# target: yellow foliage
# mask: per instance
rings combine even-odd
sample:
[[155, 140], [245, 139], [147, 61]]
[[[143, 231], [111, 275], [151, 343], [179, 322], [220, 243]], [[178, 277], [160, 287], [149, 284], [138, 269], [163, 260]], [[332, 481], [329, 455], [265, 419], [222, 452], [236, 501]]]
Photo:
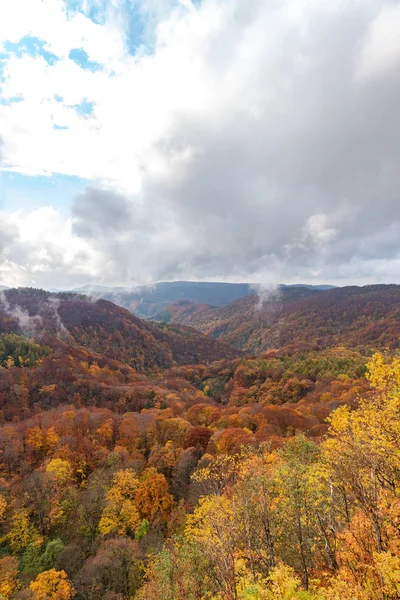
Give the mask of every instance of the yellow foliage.
[[7, 507], [7, 502], [5, 497], [3, 496], [5, 495], [0, 494], [0, 524], [4, 519], [5, 514]]
[[30, 544], [38, 538], [38, 534], [34, 526], [30, 521], [28, 512], [24, 509], [20, 509], [15, 511], [11, 519], [11, 526], [7, 536], [11, 548], [13, 552], [18, 553], [25, 549]]
[[342, 577], [342, 571], [337, 576], [331, 580], [329, 587], [321, 590], [321, 598], [324, 600], [373, 600], [373, 597], [359, 585], [350, 583], [346, 577]]
[[397, 442], [400, 438], [400, 395], [399, 391], [400, 381], [400, 359], [394, 358], [391, 363], [386, 362], [382, 354], [377, 353], [368, 364], [369, 371], [367, 376], [375, 390], [373, 395], [361, 400], [358, 410], [352, 412], [346, 405], [338, 409], [330, 416], [330, 437], [324, 445], [325, 454], [328, 462], [335, 471], [343, 475], [346, 470], [356, 472], [362, 484], [366, 489], [375, 487], [375, 481], [378, 475], [391, 482], [400, 468], [400, 448]]
[[208, 545], [210, 544], [216, 548], [223, 547], [224, 541], [226, 537], [229, 533], [230, 529], [235, 528], [236, 520], [233, 508], [229, 499], [224, 496], [214, 495], [210, 495], [201, 498], [193, 514], [188, 514], [185, 532], [186, 536], [199, 542]]
[[266, 596], [267, 600], [294, 600], [299, 597], [297, 593], [300, 587], [300, 580], [291, 568], [283, 564], [281, 564], [272, 569], [270, 576], [268, 579], [268, 590]]
[[120, 535], [125, 535], [129, 532], [134, 532], [141, 520], [139, 513], [134, 501], [139, 482], [134, 472], [130, 470], [120, 470], [114, 476], [112, 485], [106, 495], [106, 505], [103, 511], [99, 524], [99, 531], [104, 535], [114, 532]]
[[383, 578], [384, 592], [388, 597], [400, 597], [400, 558], [388, 552], [383, 552], [379, 553], [374, 553], [374, 560]]
[[382, 353], [376, 353], [367, 364], [368, 371], [366, 376], [373, 387], [382, 392], [388, 393], [391, 395], [398, 395], [400, 388], [400, 358], [396, 357], [389, 361], [386, 361]]
[[60, 458], [55, 458], [50, 461], [46, 467], [46, 472], [53, 474], [58, 484], [63, 485], [67, 483], [72, 479], [73, 471], [71, 464], [68, 460], [64, 460]]
[[73, 598], [76, 593], [68, 579], [67, 575], [64, 570], [59, 571], [52, 569], [39, 574], [35, 580], [30, 585], [30, 589], [33, 593], [33, 600], [69, 600]]
[[134, 499], [136, 491], [138, 487], [139, 481], [134, 471], [127, 469], [125, 470], [121, 470], [116, 473], [113, 478], [112, 486], [107, 494], [107, 500], [118, 501], [121, 499]]

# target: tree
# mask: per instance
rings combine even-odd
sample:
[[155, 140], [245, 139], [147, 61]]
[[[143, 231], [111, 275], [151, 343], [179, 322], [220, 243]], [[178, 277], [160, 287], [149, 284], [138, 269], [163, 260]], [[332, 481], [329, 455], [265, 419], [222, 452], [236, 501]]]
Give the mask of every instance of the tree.
[[236, 556], [236, 552], [239, 546], [240, 531], [241, 525], [236, 516], [236, 506], [225, 496], [212, 495], [201, 498], [192, 515], [188, 515], [185, 533], [186, 540], [197, 542], [212, 568], [208, 575], [214, 578], [223, 595], [226, 600], [237, 600], [237, 586], [238, 578]]
[[103, 534], [116, 533], [120, 535], [134, 534], [136, 528], [140, 522], [140, 518], [139, 511], [136, 505], [136, 495], [139, 488], [139, 481], [133, 471], [127, 469], [119, 471], [114, 475], [112, 484], [106, 495], [106, 504], [99, 523], [99, 531]]
[[323, 457], [329, 470], [332, 483], [341, 495], [342, 510], [347, 527], [340, 535], [341, 545], [339, 556], [341, 580], [347, 581], [350, 588], [367, 585], [377, 597], [396, 598], [396, 562], [389, 557], [398, 555], [400, 544], [400, 534], [398, 526], [400, 507], [399, 487], [400, 483], [400, 359], [396, 358], [388, 361], [378, 352], [368, 363], [368, 377], [373, 391], [361, 399], [357, 410], [352, 411], [346, 406], [340, 407], [330, 417], [330, 436], [323, 445]]
[[96, 600], [100, 598], [108, 597], [107, 594], [115, 594], [119, 597], [130, 598], [134, 595], [141, 583], [143, 570], [139, 548], [135, 541], [122, 537], [118, 537], [103, 542], [97, 552], [86, 561], [76, 579], [77, 590], [86, 600]]
[[255, 437], [251, 432], [241, 428], [229, 428], [224, 431], [216, 443], [216, 447], [218, 454], [231, 454], [231, 455], [240, 453], [241, 447], [249, 445], [255, 445], [256, 441]]
[[316, 544], [319, 540], [318, 529], [313, 515], [314, 497], [314, 489], [309, 477], [309, 469], [316, 463], [318, 456], [318, 449], [313, 443], [303, 436], [299, 436], [289, 441], [280, 453], [282, 459], [274, 475], [278, 493], [276, 518], [280, 521], [281, 534], [279, 539], [280, 553], [284, 560], [301, 573], [305, 588], [309, 589], [310, 579], [310, 573], [313, 563], [313, 553]]
[[28, 511], [25, 509], [17, 509], [12, 516], [10, 529], [7, 536], [10, 546], [13, 552], [18, 553], [24, 550], [31, 543], [38, 539], [38, 532], [30, 520]]
[[58, 485], [63, 486], [71, 481], [73, 473], [72, 466], [68, 460], [64, 460], [60, 458], [55, 458], [50, 461], [46, 467], [46, 472], [53, 475]]
[[4, 495], [2, 494], [0, 494], [0, 523], [2, 523], [4, 519], [7, 508], [7, 501]]
[[51, 569], [38, 575], [36, 579], [30, 584], [30, 589], [33, 593], [33, 600], [70, 600], [75, 596], [75, 592], [64, 570], [58, 571]]
[[135, 415], [129, 413], [124, 416], [118, 429], [118, 445], [125, 447], [129, 452], [133, 452], [137, 449], [140, 444], [141, 438], [140, 432], [138, 427]]
[[174, 504], [172, 496], [168, 491], [168, 485], [166, 477], [152, 468], [148, 468], [144, 473], [137, 488], [135, 496], [135, 502], [142, 518], [147, 520], [152, 524], [161, 524], [166, 522]]
[[200, 447], [204, 452], [206, 449], [209, 441], [213, 433], [209, 428], [202, 426], [197, 426], [187, 431], [183, 443], [184, 448], [196, 447]]
[[210, 575], [212, 568], [203, 552], [201, 547], [192, 540], [181, 538], [167, 541], [163, 549], [150, 563], [146, 572], [145, 583], [138, 595], [138, 600], [194, 600], [208, 597], [211, 593], [219, 591]]

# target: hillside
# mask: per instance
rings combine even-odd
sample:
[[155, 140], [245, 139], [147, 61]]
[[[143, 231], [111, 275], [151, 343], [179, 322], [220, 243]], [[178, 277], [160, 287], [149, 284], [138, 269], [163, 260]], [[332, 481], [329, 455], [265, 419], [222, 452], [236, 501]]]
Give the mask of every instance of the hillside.
[[351, 348], [359, 346], [367, 346], [375, 348], [397, 348], [400, 343], [400, 285], [376, 285], [362, 287], [346, 287], [319, 291], [294, 288], [282, 291], [279, 296], [273, 296], [262, 303], [255, 295], [243, 298], [225, 306], [218, 308], [185, 302], [173, 303], [156, 317], [161, 321], [188, 324], [207, 334], [254, 354], [272, 348], [280, 348], [292, 345], [299, 347], [327, 347], [342, 345]]
[[[151, 319], [164, 310], [169, 304], [180, 301], [188, 301], [197, 304], [205, 304], [217, 307], [228, 304], [240, 298], [255, 294], [260, 285], [256, 284], [213, 282], [197, 282], [180, 281], [176, 282], [160, 282], [153, 285], [143, 285], [132, 288], [124, 288], [86, 285], [71, 291], [78, 293], [84, 293], [96, 298], [102, 298], [128, 309], [135, 315], [145, 319]], [[290, 290], [297, 288], [303, 290], [308, 289], [316, 291], [334, 287], [327, 285], [309, 285], [296, 284], [278, 286], [282, 291], [290, 294]]]
[[[381, 595], [387, 580], [398, 582], [399, 461], [398, 456], [399, 407], [397, 383], [400, 377], [399, 361], [392, 356], [372, 355], [371, 346], [388, 344], [397, 347], [399, 286], [375, 286], [321, 291], [301, 287], [288, 289], [261, 301], [252, 295], [219, 308], [184, 302], [172, 305], [182, 320], [207, 322], [215, 336], [230, 337], [235, 343], [282, 345], [253, 357], [184, 325], [146, 322], [110, 302], [73, 294], [57, 294], [29, 289], [10, 290], [0, 295], [0, 593], [10, 600], [79, 599], [151, 600], [246, 599], [306, 598], [310, 600], [397, 600], [398, 593]], [[373, 595], [361, 596], [358, 592], [366, 579]], [[376, 542], [377, 527], [382, 537]]]
[[153, 285], [141, 285], [131, 289], [121, 288], [109, 288], [102, 286], [84, 286], [73, 291], [88, 294], [96, 298], [102, 298], [113, 302], [129, 310], [134, 314], [142, 318], [151, 319], [171, 303], [181, 300], [186, 300], [198, 303], [204, 303], [216, 306], [221, 306], [237, 299], [254, 293], [254, 290], [250, 284], [213, 282], [183, 282], [160, 282]]
[[0, 332], [22, 333], [36, 337], [44, 334], [59, 337], [70, 344], [74, 343], [93, 351], [124, 363], [143, 373], [152, 372], [178, 364], [206, 363], [224, 358], [234, 358], [240, 355], [240, 351], [224, 343], [210, 338], [188, 327], [176, 325], [167, 325], [143, 322], [128, 311], [105, 300], [93, 301], [86, 297], [73, 294], [53, 294], [42, 290], [28, 289], [11, 289], [2, 293], [0, 305]]

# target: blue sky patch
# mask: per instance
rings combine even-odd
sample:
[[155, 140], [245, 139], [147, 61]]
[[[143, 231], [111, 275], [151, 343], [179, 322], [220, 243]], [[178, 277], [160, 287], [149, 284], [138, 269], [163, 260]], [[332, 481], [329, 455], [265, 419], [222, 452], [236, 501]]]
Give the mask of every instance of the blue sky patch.
[[95, 2], [85, 2], [82, 0], [66, 0], [67, 14], [72, 14], [76, 12], [80, 12], [87, 16], [93, 21], [98, 24], [104, 24], [106, 20], [106, 9], [108, 0], [103, 0], [102, 2], [98, 0]]
[[94, 61], [90, 61], [89, 57], [86, 51], [82, 48], [76, 48], [71, 50], [69, 54], [69, 58], [74, 61], [77, 65], [86, 70], [89, 70], [93, 72], [99, 71], [103, 69], [103, 66], [99, 63]]
[[17, 173], [7, 171], [3, 171], [0, 176], [0, 209], [9, 212], [21, 209], [32, 210], [43, 206], [50, 205], [60, 209], [63, 213], [67, 214], [71, 203], [74, 197], [78, 194], [82, 192], [89, 183], [89, 181], [73, 176], [61, 175], [57, 174], [48, 177], [44, 176], [29, 176]]
[[24, 100], [24, 98], [20, 96], [14, 96], [16, 97], [6, 98], [0, 98], [0, 105], [11, 105], [11, 104], [20, 102]]
[[17, 42], [6, 42], [4, 46], [7, 53], [11, 53], [19, 58], [26, 54], [33, 57], [43, 57], [49, 65], [54, 65], [59, 60], [56, 55], [46, 49], [44, 41], [32, 36], [25, 36]]
[[94, 101], [89, 101], [85, 98], [81, 103], [76, 105], [72, 105], [71, 108], [74, 108], [78, 114], [80, 116], [84, 117], [88, 117], [92, 115], [94, 109], [95, 103]]

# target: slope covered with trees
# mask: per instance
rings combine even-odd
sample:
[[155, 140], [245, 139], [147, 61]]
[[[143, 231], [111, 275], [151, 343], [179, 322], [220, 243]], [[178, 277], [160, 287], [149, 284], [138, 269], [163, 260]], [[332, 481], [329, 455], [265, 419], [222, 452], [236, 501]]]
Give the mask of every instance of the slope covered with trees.
[[176, 364], [186, 364], [211, 361], [223, 358], [233, 358], [240, 355], [240, 351], [224, 343], [209, 338], [188, 327], [173, 325], [169, 326], [143, 322], [128, 311], [105, 300], [92, 300], [88, 297], [71, 294], [52, 294], [43, 290], [27, 289], [13, 289], [3, 292], [0, 302], [0, 332], [17, 332], [37, 337], [43, 335], [57, 337], [69, 343], [75, 343], [93, 351], [123, 362], [142, 372], [153, 372]]
[[[2, 297], [0, 345], [0, 595], [9, 600], [98, 600], [397, 600], [400, 595], [400, 363], [395, 344], [383, 354], [375, 352], [383, 343], [377, 331], [394, 340], [396, 328], [395, 288], [387, 286], [363, 293], [335, 290], [330, 305], [318, 291], [290, 301], [293, 329], [289, 343], [250, 357], [186, 328], [145, 323], [109, 302], [29, 290], [11, 291]], [[315, 342], [315, 331], [326, 331], [328, 309], [332, 325], [327, 344]], [[308, 338], [305, 323], [312, 308], [315, 312], [315, 330]], [[374, 334], [367, 338], [359, 308], [372, 329]]]
[[249, 352], [256, 353], [272, 348], [292, 346], [296, 348], [323, 348], [342, 345], [352, 348], [360, 346], [397, 348], [399, 344], [400, 332], [400, 285], [376, 285], [361, 287], [348, 287], [308, 293], [303, 297], [295, 297], [292, 287], [286, 292], [272, 294], [262, 302], [257, 296], [250, 296], [219, 308], [199, 306], [185, 302], [179, 302], [171, 305], [158, 315], [158, 319], [165, 322], [189, 324], [205, 333]]

